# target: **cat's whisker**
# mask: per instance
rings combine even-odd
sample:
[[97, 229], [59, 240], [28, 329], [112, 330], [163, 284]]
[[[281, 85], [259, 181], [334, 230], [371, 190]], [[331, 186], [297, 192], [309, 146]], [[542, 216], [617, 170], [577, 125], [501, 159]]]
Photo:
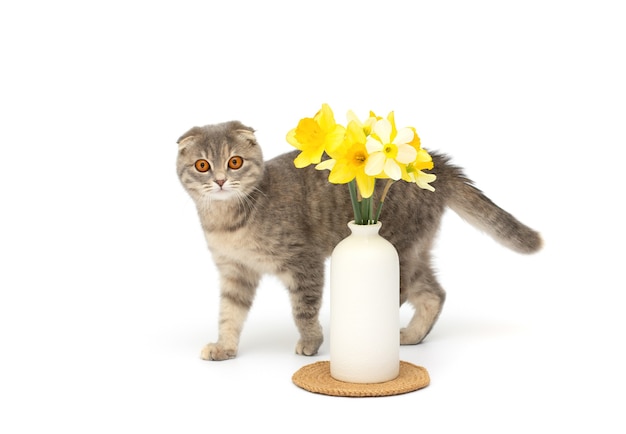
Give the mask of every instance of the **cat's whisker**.
[[258, 188], [259, 187], [254, 186], [252, 190], [252, 192], [256, 192], [261, 195], [262, 195], [267, 198], [267, 196], [265, 192]]
[[236, 196], [238, 201], [239, 209], [244, 213], [256, 211], [256, 205], [252, 199], [248, 195], [244, 193], [239, 190], [236, 190]]

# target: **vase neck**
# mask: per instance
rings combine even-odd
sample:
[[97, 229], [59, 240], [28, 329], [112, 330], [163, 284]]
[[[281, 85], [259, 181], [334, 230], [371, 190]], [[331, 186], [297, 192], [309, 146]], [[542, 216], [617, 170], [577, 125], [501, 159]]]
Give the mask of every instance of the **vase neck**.
[[377, 235], [382, 225], [381, 221], [374, 224], [361, 225], [354, 223], [354, 220], [348, 223], [349, 230], [350, 229], [353, 235]]

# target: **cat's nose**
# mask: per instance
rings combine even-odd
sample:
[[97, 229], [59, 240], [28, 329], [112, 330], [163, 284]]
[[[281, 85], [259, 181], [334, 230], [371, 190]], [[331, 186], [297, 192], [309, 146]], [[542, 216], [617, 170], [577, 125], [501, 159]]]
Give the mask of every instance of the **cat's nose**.
[[216, 179], [215, 182], [221, 187], [223, 186], [226, 181], [225, 179]]

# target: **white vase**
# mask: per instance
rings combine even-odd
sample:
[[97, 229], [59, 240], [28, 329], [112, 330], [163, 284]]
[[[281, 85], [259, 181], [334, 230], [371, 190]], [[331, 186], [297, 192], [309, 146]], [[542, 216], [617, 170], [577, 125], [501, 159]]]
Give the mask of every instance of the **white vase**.
[[341, 381], [355, 383], [379, 383], [395, 379], [399, 374], [400, 361], [399, 356], [399, 257], [393, 245], [378, 234], [381, 224], [369, 225], [357, 225], [350, 221], [348, 225], [352, 233], [338, 244], [333, 251], [330, 264], [330, 308], [331, 312], [330, 335], [330, 372], [332, 377]]

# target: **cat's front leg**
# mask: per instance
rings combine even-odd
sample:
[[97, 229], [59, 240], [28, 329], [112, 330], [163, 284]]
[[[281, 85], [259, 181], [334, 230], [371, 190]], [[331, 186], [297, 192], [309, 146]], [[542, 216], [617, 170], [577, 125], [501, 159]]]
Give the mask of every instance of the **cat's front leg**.
[[233, 358], [237, 355], [240, 336], [243, 326], [253, 302], [256, 291], [260, 278], [258, 274], [238, 264], [219, 264], [221, 284], [219, 321], [219, 334], [217, 342], [208, 344], [201, 350], [201, 358], [205, 360], [224, 360]]
[[322, 303], [323, 287], [323, 264], [319, 270], [312, 266], [308, 269], [309, 273], [300, 273], [283, 276], [281, 276], [288, 288], [291, 300], [293, 317], [297, 328], [300, 334], [300, 338], [297, 343], [295, 351], [297, 354], [309, 356], [316, 355], [323, 341], [323, 333], [321, 325], [319, 321], [319, 311]]

